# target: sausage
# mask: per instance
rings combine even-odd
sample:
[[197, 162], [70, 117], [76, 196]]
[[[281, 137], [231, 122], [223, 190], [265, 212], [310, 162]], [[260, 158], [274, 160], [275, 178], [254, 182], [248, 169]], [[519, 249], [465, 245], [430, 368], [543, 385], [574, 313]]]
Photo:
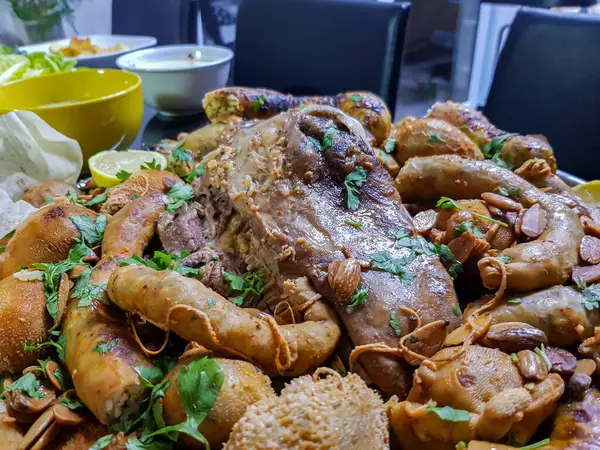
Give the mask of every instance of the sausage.
[[[406, 203], [436, 200], [443, 196], [455, 198], [479, 198], [483, 192], [493, 192], [498, 188], [513, 189], [520, 189], [520, 194], [517, 199], [524, 207], [530, 207], [537, 203], [547, 216], [547, 224], [543, 232], [536, 240], [519, 244], [504, 250], [497, 255], [511, 257], [506, 265], [508, 289], [524, 292], [564, 283], [568, 279], [579, 260], [578, 251], [583, 235], [583, 229], [575, 212], [549, 195], [543, 193], [513, 173], [490, 162], [468, 160], [452, 155], [410, 159], [401, 170], [394, 183]], [[478, 264], [480, 274], [485, 286], [492, 289], [500, 285], [501, 277], [497, 267], [484, 257]]]

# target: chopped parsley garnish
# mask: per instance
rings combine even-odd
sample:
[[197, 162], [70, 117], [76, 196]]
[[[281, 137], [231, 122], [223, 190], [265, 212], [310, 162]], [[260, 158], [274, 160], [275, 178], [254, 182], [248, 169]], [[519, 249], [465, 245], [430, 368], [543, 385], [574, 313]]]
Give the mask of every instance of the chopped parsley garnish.
[[360, 202], [359, 193], [359, 188], [363, 186], [368, 176], [367, 170], [362, 167], [357, 167], [345, 177], [344, 183], [344, 187], [346, 191], [347, 195], [347, 199], [346, 204], [349, 209], [353, 210], [357, 210], [359, 206]]
[[0, 398], [4, 397], [6, 392], [20, 391], [26, 394], [29, 398], [40, 399], [44, 398], [43, 394], [41, 393], [42, 387], [40, 380], [35, 376], [33, 372], [29, 372], [18, 379], [8, 387], [6, 389], [0, 396]]
[[107, 199], [108, 190], [105, 190], [104, 192], [95, 196], [88, 202], [87, 202], [85, 206], [88, 207], [99, 205], [103, 204]]
[[363, 305], [367, 303], [367, 295], [369, 290], [367, 286], [366, 288], [360, 288], [355, 291], [351, 298], [351, 300], [349, 304], [348, 303], [348, 307], [355, 307], [359, 305]]
[[189, 150], [183, 147], [185, 140], [180, 140], [173, 148], [171, 154], [172, 158], [176, 160], [183, 161], [183, 162], [188, 161], [192, 159], [192, 152]]
[[411, 274], [408, 274], [404, 268], [404, 266], [412, 261], [411, 257], [405, 258], [395, 258], [389, 251], [385, 250], [386, 251], [381, 251], [371, 254], [371, 267], [379, 269], [400, 276], [404, 284], [410, 283], [415, 276]]
[[519, 198], [522, 193], [522, 189], [520, 188], [511, 188], [507, 189], [500, 187], [502, 188], [498, 188], [498, 194], [505, 197], [510, 197]]
[[357, 229], [362, 231], [362, 225], [360, 222], [351, 220], [344, 220], [344, 223]]
[[150, 387], [154, 383], [161, 380], [165, 375], [163, 371], [160, 367], [153, 366], [153, 367], [138, 366], [134, 366], [134, 370], [138, 373], [138, 375], [144, 383]]
[[87, 267], [79, 276], [76, 281], [72, 292], [71, 297], [79, 300], [77, 307], [90, 307], [94, 299], [102, 300], [106, 291], [106, 285], [93, 284], [90, 282], [91, 268]]
[[53, 319], [57, 319], [58, 307], [58, 292], [61, 275], [79, 265], [86, 265], [82, 261], [83, 257], [94, 255], [94, 252], [82, 241], [75, 244], [70, 250], [67, 259], [56, 263], [37, 263], [32, 266], [43, 271], [46, 295], [46, 308]]
[[329, 127], [326, 131], [324, 135], [320, 150], [324, 151], [331, 147], [333, 143], [333, 135], [337, 134], [339, 131], [338, 129], [334, 127]]
[[318, 151], [322, 151], [321, 143], [315, 138], [310, 136], [307, 136], [308, 140], [315, 146]]
[[408, 339], [411, 343], [415, 343], [419, 342], [418, 338], [416, 336], [412, 335], [410, 335]]
[[139, 194], [134, 193], [130, 195], [130, 199], [133, 200], [135, 200], [139, 198], [140, 197]]
[[456, 445], [455, 448], [456, 450], [465, 449], [467, 448], [467, 444], [463, 441], [459, 441]]
[[197, 430], [211, 410], [218, 396], [224, 381], [224, 374], [222, 369], [214, 359], [204, 358], [190, 362], [187, 366], [182, 367], [177, 379], [177, 385], [179, 389], [179, 400], [186, 414], [186, 420], [180, 424], [162, 427], [147, 436], [148, 438], [162, 434], [183, 433], [188, 435], [209, 447], [208, 440]]
[[472, 221], [465, 221], [460, 223], [457, 227], [454, 228], [454, 237], [458, 237], [464, 233], [467, 232], [473, 235], [477, 238], [484, 238], [484, 234], [479, 230]]
[[506, 303], [511, 304], [516, 304], [514, 305], [520, 304], [524, 301], [523, 300], [522, 298], [515, 297], [506, 300]]
[[511, 359], [513, 363], [517, 364], [519, 361], [519, 359], [516, 353], [511, 353]]
[[396, 311], [392, 311], [390, 315], [390, 319], [389, 323], [394, 332], [398, 337], [401, 336], [402, 332], [401, 328], [397, 320], [397, 315]]
[[5, 247], [0, 247], [0, 254], [5, 253], [6, 249]]
[[349, 100], [354, 102], [358, 102], [362, 101], [362, 97], [359, 95], [350, 95], [348, 98]]
[[454, 304], [456, 305], [453, 305], [453, 311], [455, 315], [455, 316], [459, 317], [463, 314], [462, 313], [458, 305]]
[[266, 97], [262, 95], [261, 95], [252, 102], [252, 105], [254, 112], [258, 112], [262, 109], [265, 104], [266, 100]]
[[128, 180], [131, 176], [133, 174], [125, 170], [121, 170], [115, 174], [116, 178], [121, 182]]
[[70, 216], [70, 220], [76, 227], [80, 233], [83, 241], [89, 246], [93, 247], [101, 243], [103, 238], [107, 223], [107, 217], [102, 215], [97, 216], [95, 220], [88, 215], [82, 214], [84, 215], [74, 215]]
[[535, 348], [534, 351], [543, 361], [546, 365], [549, 371], [552, 369], [552, 364], [547, 355], [545, 351], [545, 347], [542, 343], [539, 348]]
[[166, 194], [167, 198], [167, 211], [173, 213], [185, 203], [189, 201], [193, 198], [194, 194], [193, 188], [188, 184], [181, 182], [174, 185]]
[[112, 434], [109, 434], [98, 439], [89, 450], [102, 450], [106, 448], [111, 443], [113, 436]]
[[79, 200], [77, 192], [72, 188], [68, 188], [68, 190], [66, 196], [69, 201], [73, 204], [81, 206], [83, 206], [83, 201]]
[[514, 133], [510, 134], [506, 134], [492, 138], [489, 143], [483, 146], [482, 151], [486, 159], [490, 159], [494, 163], [500, 167], [510, 170], [515, 166], [503, 160], [502, 155], [502, 150], [505, 143], [508, 139], [517, 135]]
[[396, 141], [396, 139], [395, 139], [390, 138], [386, 140], [384, 147], [384, 151], [389, 154], [393, 153], [395, 149]]
[[469, 422], [471, 419], [469, 412], [465, 410], [456, 409], [449, 406], [445, 406], [443, 407], [429, 407], [424, 410], [428, 413], [432, 413], [436, 414], [439, 418], [445, 421], [452, 422]]
[[207, 305], [210, 309], [211, 308], [216, 305], [216, 300], [212, 298], [208, 298], [207, 301]]
[[162, 165], [153, 158], [152, 161], [145, 163], [139, 167], [143, 170], [162, 170]]
[[160, 251], [155, 251], [153, 257], [147, 260], [135, 254], [130, 258], [123, 259], [119, 261], [119, 266], [136, 265], [143, 265], [158, 270], [172, 270], [181, 274], [182, 275], [195, 277], [201, 275], [205, 269], [201, 268], [193, 268], [185, 265], [180, 261], [185, 257], [189, 256], [190, 252], [182, 252], [179, 254], [170, 254]]
[[[65, 358], [65, 353], [66, 339], [65, 335], [56, 330], [50, 330], [49, 333], [53, 336], [49, 341], [43, 342], [37, 345], [32, 345], [31, 341], [27, 341], [24, 346], [24, 352], [33, 352], [46, 347], [53, 347], [56, 349], [59, 359], [64, 362]], [[57, 341], [52, 340], [52, 338], [58, 336]]]
[[573, 279], [582, 294], [582, 302], [585, 308], [590, 311], [596, 309], [600, 309], [600, 284], [595, 284], [588, 286], [583, 278], [577, 277]]
[[62, 397], [60, 400], [61, 404], [73, 411], [83, 407], [82, 403], [76, 400], [74, 400], [68, 397]]
[[242, 306], [246, 300], [252, 297], [258, 297], [263, 294], [267, 283], [265, 270], [260, 270], [247, 273], [244, 277], [230, 272], [224, 272], [224, 279], [229, 282], [231, 289], [239, 294], [230, 300], [237, 306]]
[[[441, 197], [439, 201], [436, 203], [436, 207], [439, 207], [445, 209], [450, 209], [465, 210], [456, 203], [456, 201], [448, 197]], [[503, 222], [481, 214], [471, 211], [467, 210], [471, 215], [491, 222], [497, 224], [501, 226], [508, 227], [508, 224]]]
[[106, 341], [102, 341], [98, 343], [93, 347], [93, 351], [94, 351], [103, 355], [111, 350], [116, 347], [117, 342], [117, 338], [114, 338], [107, 342]]
[[431, 134], [433, 135], [429, 136], [426, 142], [427, 143], [440, 143], [442, 142], [438, 134]]
[[196, 178], [199, 176], [206, 174], [206, 170], [205, 166], [196, 166], [190, 173], [186, 178], [186, 182], [190, 183]]
[[503, 255], [505, 256], [500, 256], [493, 258], [499, 261], [504, 264], [506, 264], [510, 261], [511, 257], [508, 255]]

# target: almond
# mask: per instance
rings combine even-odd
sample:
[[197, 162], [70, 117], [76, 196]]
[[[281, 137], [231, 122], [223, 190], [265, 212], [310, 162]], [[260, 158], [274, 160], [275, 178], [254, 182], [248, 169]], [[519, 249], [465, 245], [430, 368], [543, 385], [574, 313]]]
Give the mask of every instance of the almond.
[[594, 236], [600, 238], [600, 225], [596, 224], [590, 217], [582, 216], [581, 218], [580, 216], [580, 221], [583, 227], [586, 234]]
[[432, 209], [420, 212], [413, 217], [413, 222], [415, 229], [418, 233], [424, 233], [432, 229], [436, 223], [437, 217], [437, 212]]
[[536, 203], [526, 211], [523, 217], [521, 225], [521, 232], [531, 238], [537, 238], [542, 234], [547, 224], [547, 213]]
[[344, 260], [336, 260], [330, 263], [328, 267], [328, 273], [327, 277], [329, 284], [333, 290], [336, 297], [339, 300], [343, 303], [347, 302], [356, 290], [360, 282], [361, 274], [361, 267], [357, 259], [353, 258], [349, 258]]
[[502, 196], [491, 192], [485, 192], [481, 194], [481, 198], [488, 204], [501, 210], [514, 211], [519, 211], [523, 208], [521, 204], [507, 197]]
[[488, 347], [497, 348], [502, 351], [508, 353], [518, 352], [527, 349], [532, 350], [541, 345], [547, 345], [548, 340], [546, 334], [541, 330], [528, 324], [517, 322], [508, 322], [496, 324], [491, 326], [482, 341], [483, 345]]
[[582, 240], [579, 251], [581, 258], [586, 262], [590, 264], [596, 264], [600, 263], [600, 240], [596, 237], [585, 235]]
[[540, 381], [544, 380], [548, 375], [548, 368], [544, 362], [536, 353], [531, 350], [523, 350], [517, 353], [518, 361], [518, 367], [521, 374], [525, 379]]

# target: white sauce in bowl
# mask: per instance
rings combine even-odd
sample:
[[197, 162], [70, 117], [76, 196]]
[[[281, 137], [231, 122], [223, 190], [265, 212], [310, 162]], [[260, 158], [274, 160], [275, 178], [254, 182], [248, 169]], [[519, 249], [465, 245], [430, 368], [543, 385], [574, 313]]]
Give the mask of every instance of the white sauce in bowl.
[[178, 56], [160, 60], [143, 60], [132, 63], [132, 66], [137, 68], [150, 70], [173, 69], [187, 69], [195, 67], [201, 67], [210, 65], [224, 58], [209, 57], [204, 55], [197, 51], [195, 55], [191, 53], [184, 57]]

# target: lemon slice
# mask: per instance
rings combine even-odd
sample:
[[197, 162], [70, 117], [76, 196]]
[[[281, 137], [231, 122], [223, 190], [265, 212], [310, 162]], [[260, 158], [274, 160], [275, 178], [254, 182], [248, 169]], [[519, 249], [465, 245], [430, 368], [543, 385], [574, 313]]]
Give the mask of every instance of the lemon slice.
[[167, 160], [165, 156], [159, 153], [155, 152], [139, 150], [129, 150], [125, 151], [102, 151], [89, 158], [88, 162], [90, 171], [93, 179], [99, 187], [110, 187], [119, 184], [120, 180], [115, 175], [121, 171], [126, 171], [132, 174], [142, 170], [141, 166], [149, 162], [153, 161], [163, 169], [167, 166]]
[[585, 203], [591, 205], [595, 205], [600, 204], [600, 180], [594, 180], [589, 182], [575, 186], [572, 188], [575, 193], [580, 196]]

